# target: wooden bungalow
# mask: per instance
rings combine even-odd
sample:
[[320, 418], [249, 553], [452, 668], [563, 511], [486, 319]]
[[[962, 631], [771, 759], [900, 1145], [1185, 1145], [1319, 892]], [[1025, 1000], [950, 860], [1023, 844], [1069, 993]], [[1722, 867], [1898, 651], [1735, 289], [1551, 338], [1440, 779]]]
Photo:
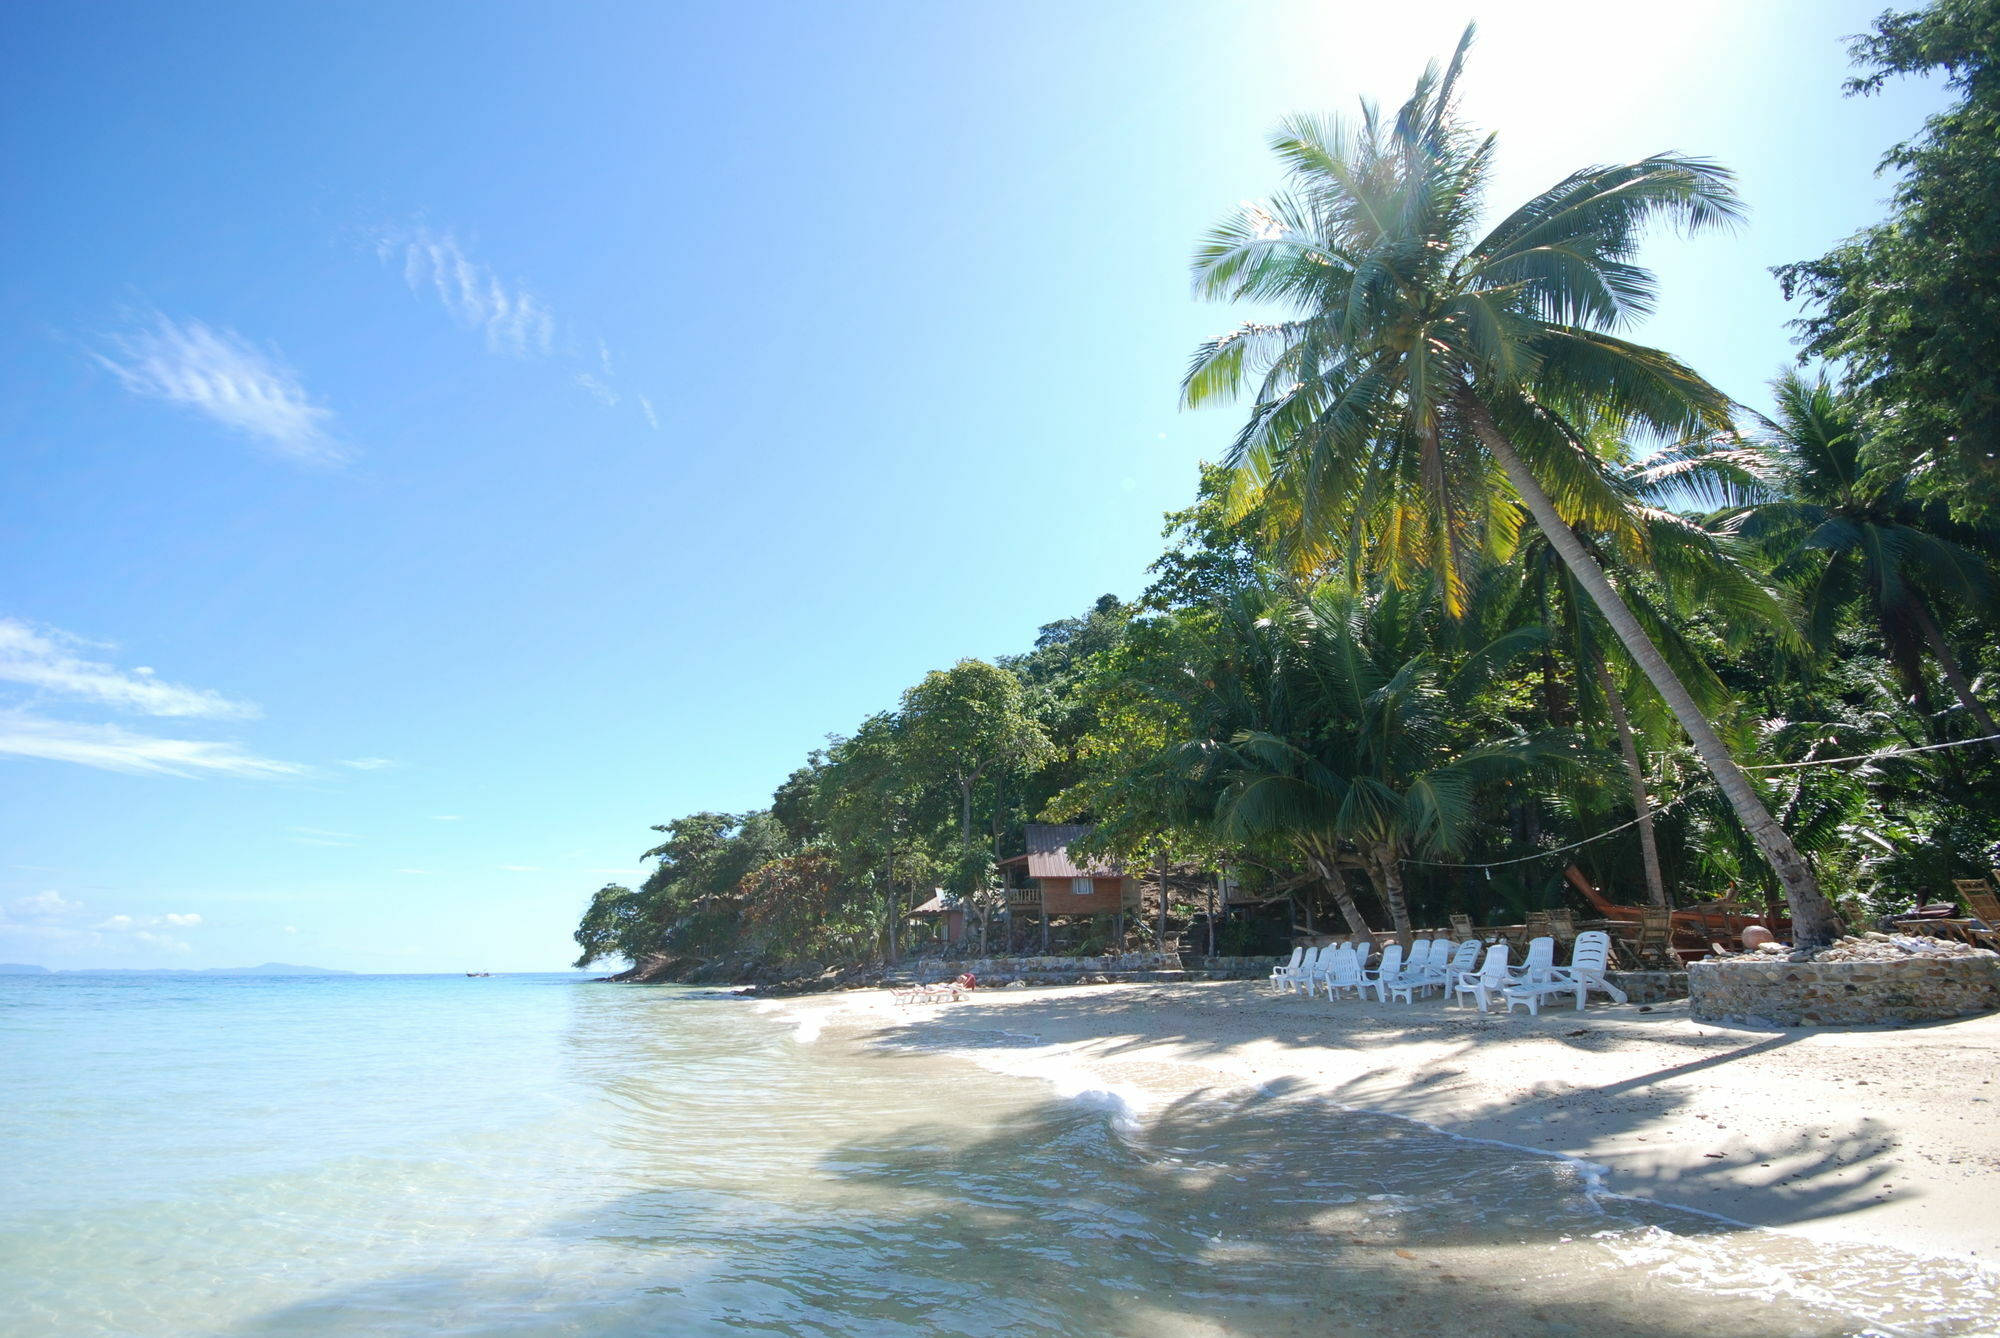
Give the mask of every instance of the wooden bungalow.
[[1070, 855], [1069, 846], [1084, 839], [1092, 829], [1087, 825], [1029, 824], [1025, 826], [1026, 852], [999, 862], [1006, 906], [1013, 920], [1036, 915], [1041, 920], [1043, 941], [1046, 946], [1049, 918], [1115, 915], [1137, 910], [1140, 904], [1140, 881], [1113, 864], [1100, 860], [1080, 860]]
[[938, 888], [932, 898], [908, 912], [911, 917], [937, 921], [939, 938], [947, 944], [956, 944], [965, 938], [967, 931], [967, 911], [960, 899]]

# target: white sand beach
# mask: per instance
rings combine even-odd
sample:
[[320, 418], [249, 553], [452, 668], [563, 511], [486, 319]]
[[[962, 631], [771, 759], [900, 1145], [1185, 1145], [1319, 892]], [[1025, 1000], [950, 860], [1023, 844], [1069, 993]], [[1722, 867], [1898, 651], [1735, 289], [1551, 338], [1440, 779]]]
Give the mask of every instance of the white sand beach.
[[1447, 1132], [1576, 1157], [1606, 1167], [1605, 1188], [1827, 1241], [1854, 1241], [1994, 1263], [2000, 1256], [2000, 1138], [1995, 1138], [2000, 1015], [1916, 1027], [1753, 1031], [1694, 1022], [1683, 1002], [1500, 1015], [1443, 1006], [1310, 1001], [1251, 982], [983, 990], [956, 1004], [897, 1006], [883, 990], [788, 1001], [804, 1027], [878, 1043], [911, 1041], [976, 1050], [999, 1030], [1010, 1034], [1003, 1061], [1020, 1072], [1082, 1070], [1096, 1083], [1165, 1099], [1254, 1088], [1422, 1120]]

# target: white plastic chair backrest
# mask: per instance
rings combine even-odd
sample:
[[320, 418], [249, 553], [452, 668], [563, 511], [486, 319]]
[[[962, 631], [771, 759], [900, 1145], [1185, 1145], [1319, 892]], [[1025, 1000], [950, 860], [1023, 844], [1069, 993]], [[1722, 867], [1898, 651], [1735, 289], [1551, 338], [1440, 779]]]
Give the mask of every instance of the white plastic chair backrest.
[[1506, 977], [1511, 945], [1503, 942], [1492, 945], [1487, 950], [1485, 960], [1478, 974], [1479, 978], [1490, 987], [1503, 983]]
[[1300, 974], [1309, 975], [1319, 968], [1323, 950], [1318, 947], [1307, 947], [1299, 966]]
[[1526, 980], [1533, 982], [1545, 981], [1553, 971], [1555, 944], [1553, 937], [1535, 937], [1530, 941], [1523, 965]]
[[1301, 964], [1306, 950], [1302, 947], [1295, 947], [1286, 965], [1287, 969], [1296, 970]]
[[1352, 944], [1358, 968], [1365, 969], [1373, 954], [1373, 944], [1372, 940], [1355, 939]]
[[1323, 958], [1322, 971], [1329, 978], [1343, 981], [1351, 978], [1357, 974], [1354, 951], [1351, 945], [1342, 942], [1329, 948]]
[[1412, 972], [1418, 972], [1426, 969], [1431, 961], [1435, 945], [1431, 939], [1415, 939], [1411, 945], [1407, 962], [1406, 969]]
[[1384, 949], [1378, 972], [1379, 978], [1386, 981], [1392, 979], [1398, 974], [1401, 967], [1403, 948], [1399, 942], [1390, 942]]
[[1610, 945], [1609, 935], [1603, 931], [1586, 931], [1579, 934], [1575, 942], [1572, 954], [1571, 971], [1578, 974], [1600, 976], [1607, 969]]
[[1480, 940], [1473, 938], [1460, 943], [1449, 958], [1449, 974], [1455, 977], [1471, 971], [1477, 966], [1482, 945]]

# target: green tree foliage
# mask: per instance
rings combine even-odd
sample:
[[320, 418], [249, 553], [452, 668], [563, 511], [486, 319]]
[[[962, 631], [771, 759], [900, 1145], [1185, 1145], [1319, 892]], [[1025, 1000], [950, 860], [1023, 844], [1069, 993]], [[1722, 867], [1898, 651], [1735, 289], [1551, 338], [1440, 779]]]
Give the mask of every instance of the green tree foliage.
[[1889, 217], [1819, 258], [1776, 269], [1787, 296], [1803, 299], [1808, 312], [1798, 324], [1805, 353], [1838, 364], [1886, 449], [1961, 514], [1992, 514], [2000, 503], [2000, 0], [1936, 0], [1919, 10], [1886, 12], [1850, 49], [1864, 73], [1847, 84], [1851, 94], [1875, 93], [1890, 77], [1942, 73], [1957, 100], [1925, 122], [1919, 135], [1889, 150], [1882, 167], [1899, 175]]
[[[795, 962], [894, 958], [918, 929], [907, 911], [942, 887], [963, 896], [984, 930], [996, 860], [1022, 851], [1024, 821], [1089, 823], [1084, 848], [1151, 871], [1160, 861], [1234, 870], [1240, 884], [1315, 916], [1403, 929], [1461, 911], [1493, 924], [1568, 897], [1567, 865], [1624, 901], [1784, 893], [1806, 943], [1831, 932], [1821, 884], [1854, 919], [1906, 907], [2000, 861], [2000, 762], [1981, 746], [2000, 669], [2000, 515], [1991, 490], [1995, 187], [1992, 67], [2000, 0], [1942, 0], [1917, 13], [1887, 15], [1858, 48], [1871, 87], [1892, 74], [1945, 70], [1959, 99], [1890, 159], [1904, 175], [1890, 220], [1785, 279], [1810, 299], [1808, 350], [1839, 362], [1839, 382], [1788, 375], [1755, 442], [1736, 436], [1725, 399], [1686, 366], [1619, 333], [1655, 295], [1635, 250], [1647, 224], [1726, 225], [1738, 209], [1725, 171], [1677, 154], [1577, 171], [1490, 225], [1480, 222], [1494, 141], [1466, 130], [1453, 103], [1465, 47], [1392, 116], [1367, 108], [1356, 124], [1296, 117], [1274, 139], [1292, 188], [1212, 232], [1196, 259], [1201, 292], [1286, 310], [1203, 346], [1183, 385], [1190, 405], [1246, 393], [1253, 405], [1226, 464], [1203, 467], [1191, 505], [1166, 517], [1165, 550], [1137, 601], [1108, 596], [1044, 627], [1022, 653], [939, 669], [804, 760], [757, 813], [697, 812], [659, 826], [643, 882], [598, 888], [577, 925], [580, 962], [740, 956]], [[1267, 932], [1239, 916], [1217, 938], [1240, 946]], [[1110, 918], [1074, 929], [1085, 947], [1110, 942]]]
[[1393, 119], [1365, 104], [1358, 125], [1300, 116], [1285, 123], [1272, 142], [1296, 189], [1240, 211], [1209, 234], [1194, 260], [1198, 290], [1217, 299], [1282, 304], [1298, 314], [1284, 323], [1247, 325], [1198, 349], [1184, 383], [1190, 406], [1250, 391], [1255, 401], [1233, 452], [1244, 496], [1258, 496], [1292, 552], [1318, 564], [1340, 555], [1403, 583], [1419, 568], [1439, 580], [1448, 609], [1459, 613], [1481, 563], [1510, 552], [1524, 508], [1674, 714], [1785, 889], [1801, 943], [1830, 942], [1840, 925], [1806, 861], [1576, 530], [1643, 534], [1594, 445], [1610, 429], [1677, 440], [1729, 430], [1727, 397], [1672, 357], [1612, 333], [1653, 306], [1655, 277], [1634, 261], [1644, 228], [1663, 219], [1693, 230], [1729, 225], [1740, 212], [1729, 174], [1714, 163], [1673, 153], [1576, 171], [1481, 231], [1478, 223], [1495, 140], [1473, 134], [1456, 113], [1457, 84], [1472, 34], [1469, 28], [1446, 70], [1429, 69]]
[[974, 799], [981, 781], [1004, 774], [1007, 767], [1034, 765], [1046, 759], [1051, 745], [1040, 723], [1030, 714], [1022, 682], [1015, 674], [985, 661], [967, 658], [948, 670], [933, 671], [904, 694], [900, 710], [901, 727], [908, 744], [908, 763], [918, 779], [949, 783], [960, 800], [960, 849], [969, 855], [974, 850]]
[[1354, 929], [1368, 927], [1348, 895], [1342, 869], [1363, 871], [1397, 932], [1411, 930], [1404, 862], [1414, 856], [1438, 859], [1463, 854], [1495, 785], [1574, 758], [1570, 739], [1547, 732], [1529, 734], [1496, 709], [1495, 676], [1540, 643], [1542, 630], [1526, 626], [1462, 649], [1452, 643], [1467, 627], [1440, 628], [1431, 617], [1433, 602], [1427, 593], [1389, 588], [1371, 596], [1329, 586], [1302, 598], [1243, 591], [1218, 621], [1213, 659], [1201, 668], [1191, 738], [1170, 748], [1166, 759], [1211, 805], [1216, 832], [1224, 841], [1289, 844], [1322, 879]]
[[1857, 611], [1870, 620], [1910, 702], [1926, 718], [1934, 714], [1922, 661], [1928, 652], [1978, 737], [2000, 735], [2000, 730], [1965, 672], [1961, 657], [1939, 622], [1938, 607], [1959, 609], [1991, 629], [1995, 621], [1993, 561], [2000, 553], [2000, 520], [1958, 521], [1945, 498], [1920, 492], [1912, 477], [1874, 449], [1856, 397], [1836, 392], [1827, 382], [1787, 373], [1773, 385], [1779, 409], [1764, 438], [1774, 477], [1773, 497], [1751, 511], [1751, 532], [1771, 547], [1778, 574], [1802, 590], [1808, 626], [1820, 647], [1829, 645], [1842, 618]]

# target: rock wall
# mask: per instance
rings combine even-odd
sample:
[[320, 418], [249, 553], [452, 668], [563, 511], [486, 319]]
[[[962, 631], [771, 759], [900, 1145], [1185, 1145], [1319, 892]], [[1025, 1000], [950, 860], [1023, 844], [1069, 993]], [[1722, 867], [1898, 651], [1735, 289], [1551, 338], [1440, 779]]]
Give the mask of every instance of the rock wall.
[[[1659, 1004], [1687, 996], [1689, 992], [1688, 977], [1683, 971], [1611, 971], [1606, 973], [1607, 980], [1626, 992], [1628, 1002], [1637, 1005]], [[1593, 1004], [1603, 1001], [1603, 996], [1592, 995]], [[1555, 996], [1558, 1002], [1565, 996]]]
[[1289, 955], [1255, 956], [1211, 956], [1183, 953], [1180, 959], [1182, 965], [1189, 971], [1205, 979], [1257, 979], [1268, 978], [1273, 968], [1289, 960]]
[[2000, 956], [1983, 954], [1952, 958], [1841, 962], [1695, 962], [1689, 970], [1691, 1016], [1699, 1020], [1740, 1025], [1784, 1027], [1922, 1022], [2000, 1009]]
[[905, 971], [923, 974], [932, 979], [949, 978], [966, 972], [985, 979], [1003, 980], [1012, 978], [1067, 977], [1132, 972], [1179, 971], [1181, 964], [1178, 953], [1129, 952], [1124, 954], [1091, 957], [1059, 956], [1026, 956], [957, 960], [916, 960], [904, 965]]

